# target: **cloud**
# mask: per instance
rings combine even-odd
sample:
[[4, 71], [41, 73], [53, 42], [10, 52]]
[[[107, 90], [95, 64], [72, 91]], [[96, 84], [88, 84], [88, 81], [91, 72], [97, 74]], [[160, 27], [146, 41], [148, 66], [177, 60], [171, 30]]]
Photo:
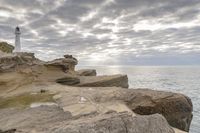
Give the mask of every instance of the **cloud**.
[[[67, 53], [75, 55], [80, 60], [81, 64], [154, 64], [169, 64], [170, 60], [175, 63], [182, 64], [191, 64], [193, 62], [198, 64], [200, 49], [200, 21], [199, 8], [200, 4], [199, 0], [167, 0], [169, 1], [158, 0], [75, 0], [0, 0], [0, 39], [14, 43], [14, 30], [15, 26], [20, 25], [22, 32], [22, 43], [24, 51], [35, 52], [38, 57], [47, 60], [59, 57]], [[181, 59], [187, 59], [191, 61], [184, 61]]]

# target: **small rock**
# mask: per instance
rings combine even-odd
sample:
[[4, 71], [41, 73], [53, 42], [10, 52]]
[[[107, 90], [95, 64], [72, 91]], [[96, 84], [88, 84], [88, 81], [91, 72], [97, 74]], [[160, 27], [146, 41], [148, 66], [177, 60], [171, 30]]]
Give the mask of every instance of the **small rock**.
[[65, 58], [73, 58], [73, 56], [71, 55], [64, 55]]

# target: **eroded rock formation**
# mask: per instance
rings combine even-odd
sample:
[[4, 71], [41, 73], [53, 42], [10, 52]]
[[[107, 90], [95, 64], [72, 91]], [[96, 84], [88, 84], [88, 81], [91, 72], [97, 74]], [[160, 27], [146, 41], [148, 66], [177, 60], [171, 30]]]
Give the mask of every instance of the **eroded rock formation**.
[[14, 49], [14, 46], [11, 45], [6, 42], [0, 42], [0, 51], [6, 53], [12, 53]]
[[96, 76], [97, 74], [96, 70], [94, 69], [80, 69], [82, 70], [78, 70], [77, 73], [79, 76]]
[[[107, 133], [175, 133], [183, 133], [179, 129], [186, 131], [189, 131], [190, 124], [192, 119], [192, 104], [190, 99], [182, 94], [144, 89], [124, 89], [128, 87], [128, 79], [127, 75], [96, 76], [96, 71], [92, 70], [84, 70], [76, 71], [75, 66], [79, 61], [70, 55], [66, 55], [62, 58], [47, 62], [38, 59], [34, 57], [34, 54], [28, 53], [16, 53], [14, 54], [8, 54], [0, 57], [0, 128], [1, 132], [10, 131], [15, 128], [17, 130], [13, 132], [43, 132], [54, 133], [58, 132], [79, 133], [94, 133], [98, 132]], [[179, 128], [175, 129], [171, 127]]]

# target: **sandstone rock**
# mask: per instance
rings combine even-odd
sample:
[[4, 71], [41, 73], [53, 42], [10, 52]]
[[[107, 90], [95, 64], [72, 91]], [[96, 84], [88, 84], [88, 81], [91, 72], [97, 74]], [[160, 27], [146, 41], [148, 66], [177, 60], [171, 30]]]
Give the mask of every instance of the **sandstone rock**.
[[77, 71], [75, 72], [77, 72], [79, 76], [96, 76], [97, 74], [95, 69], [82, 69]]
[[64, 55], [64, 58], [76, 60], [78, 60], [71, 55], [66, 55], [68, 54]]
[[0, 42], [0, 51], [7, 53], [12, 53], [14, 49], [14, 46], [11, 45], [5, 42]]
[[78, 84], [78, 86], [85, 87], [114, 87], [112, 86], [119, 87], [128, 88], [128, 79], [127, 75], [114, 75], [110, 76], [80, 76], [80, 84]]
[[122, 112], [124, 111], [131, 112], [130, 110], [141, 115], [148, 115], [157, 113], [161, 114], [166, 118], [170, 125], [177, 128], [185, 131], [189, 131], [190, 124], [192, 119], [192, 105], [190, 99], [183, 95], [169, 92], [165, 92], [152, 90], [132, 89], [125, 89], [113, 87], [105, 87], [95, 88], [97, 87], [83, 88], [74, 87], [72, 88], [66, 88], [67, 92], [62, 92], [59, 102], [61, 107], [66, 111], [68, 111], [75, 115], [91, 114], [95, 112], [98, 113], [105, 113], [111, 111]]
[[71, 133], [101, 133], [150, 133], [174, 133], [174, 130], [170, 127], [166, 121], [161, 115], [141, 116], [132, 117], [132, 116], [125, 113], [120, 114], [112, 113], [108, 114], [91, 118], [89, 119], [85, 118], [84, 120], [80, 120], [73, 122], [72, 122], [68, 125], [64, 127], [59, 126], [61, 125], [56, 125], [56, 128], [52, 128], [50, 129], [51, 131], [50, 132], [54, 131], [56, 133], [66, 133], [64, 132]]
[[77, 59], [71, 56], [69, 57], [68, 57], [52, 60], [54, 61], [50, 61], [44, 64], [47, 66], [57, 66], [61, 68], [64, 72], [73, 71], [75, 70], [75, 65], [79, 64], [78, 63]]
[[[174, 111], [179, 110], [180, 115], [187, 117], [191, 114], [192, 107], [190, 105], [189, 101], [185, 100], [185, 96], [178, 94], [166, 92], [161, 92], [150, 90], [143, 90], [125, 89], [114, 87], [75, 87], [65, 86], [57, 84], [43, 84], [40, 83], [36, 84], [27, 85], [18, 90], [13, 90], [13, 92], [9, 92], [9, 98], [13, 95], [19, 95], [19, 93], [30, 93], [38, 90], [38, 94], [42, 90], [40, 89], [45, 87], [45, 90], [51, 94], [55, 94], [54, 99], [57, 103], [59, 108], [61, 108], [63, 112], [71, 114], [71, 117], [79, 121], [83, 117], [82, 121], [86, 120], [85, 117], [89, 117], [91, 119], [96, 119], [92, 117], [99, 116], [103, 116], [106, 114], [110, 114], [110, 112], [119, 112], [117, 113], [128, 112], [132, 117], [136, 115], [131, 111], [136, 111], [138, 114], [137, 108], [142, 106], [146, 112], [145, 107], [149, 107], [152, 103], [152, 110], [158, 107], [153, 105], [156, 104], [156, 101], [166, 101], [166, 99], [171, 99], [176, 98], [175, 102], [170, 101], [169, 104], [163, 104], [161, 111], [157, 113], [162, 114], [167, 118], [175, 117], [174, 121], [184, 122], [182, 118], [174, 116], [174, 114], [168, 112], [167, 108], [174, 107]], [[0, 114], [0, 126], [1, 124], [1, 119], [3, 123], [8, 120], [3, 118], [10, 118], [10, 121], [15, 120], [18, 114], [12, 113], [17, 115], [13, 117], [6, 113], [7, 111], [2, 112], [0, 109], [1, 116]], [[188, 115], [184, 112], [183, 108], [188, 108]], [[192, 121], [184, 121], [186, 126]], [[0, 128], [4, 130], [15, 128], [8, 126], [7, 129]], [[180, 129], [180, 125], [176, 124], [175, 127]], [[47, 127], [52, 124], [47, 123]], [[157, 112], [149, 112], [153, 114]], [[169, 121], [170, 125], [174, 125]], [[59, 123], [55, 128], [59, 127]], [[5, 93], [0, 93], [3, 94], [5, 97]], [[2, 117], [4, 113], [5, 117]], [[172, 108], [169, 110], [173, 111]], [[143, 112], [142, 108], [140, 111]], [[25, 114], [23, 111], [21, 113]], [[15, 121], [14, 125], [17, 123]], [[168, 114], [167, 116], [164, 114]], [[70, 124], [65, 124], [68, 125]]]
[[178, 94], [169, 92], [165, 92], [149, 90], [143, 90], [139, 89], [137, 90], [131, 90], [127, 93], [126, 94], [124, 98], [126, 99], [127, 104], [131, 110], [132, 109], [135, 113], [141, 114], [139, 115], [148, 115], [157, 113], [161, 114], [166, 118], [170, 125], [177, 128], [185, 131], [189, 131], [189, 129], [192, 119], [192, 113], [193, 107], [190, 99], [182, 94]]
[[[71, 117], [69, 113], [62, 112], [62, 110], [55, 106], [45, 106], [41, 107], [26, 109], [19, 111], [20, 110], [11, 109], [1, 110], [0, 113], [1, 118], [0, 121], [0, 129], [7, 130], [13, 128], [17, 130], [17, 132], [25, 133], [29, 132], [46, 133], [85, 133], [95, 133], [99, 132], [106, 133], [174, 133], [174, 131], [168, 124], [164, 117], [158, 114], [154, 115], [146, 116], [133, 116], [128, 113], [111, 113], [100, 115], [89, 116], [87, 117], [75, 118]], [[7, 116], [4, 115], [7, 114]]]
[[55, 106], [42, 106], [34, 108], [18, 109], [11, 108], [7, 109], [1, 109], [0, 112], [1, 119], [0, 120], [0, 129], [4, 130], [8, 130], [12, 128], [18, 129], [20, 127], [31, 127], [39, 125], [44, 125], [44, 124], [52, 122], [53, 123], [58, 121], [61, 122], [65, 120], [71, 119], [71, 114], [67, 112], [63, 112], [59, 107]]
[[65, 76], [67, 77], [60, 78], [56, 80], [56, 82], [64, 85], [75, 85], [79, 83], [80, 83], [80, 79], [76, 77], [69, 76]]
[[[129, 133], [160, 133], [183, 132], [176, 129], [173, 130], [162, 116], [155, 114], [158, 113], [163, 115], [171, 126], [188, 132], [192, 118], [192, 104], [189, 98], [181, 94], [143, 89], [123, 89], [128, 87], [128, 79], [126, 75], [100, 76], [77, 76], [77, 74], [74, 70], [75, 65], [78, 63], [76, 59], [69, 55], [67, 55], [63, 58], [47, 62], [41, 61], [35, 58], [33, 54], [27, 53], [16, 53], [14, 54], [9, 54], [0, 57], [0, 101], [24, 94], [30, 95], [41, 94], [41, 90], [45, 90], [44, 94], [51, 95], [55, 101], [57, 106], [53, 106], [49, 107], [43, 106], [35, 108], [17, 109], [0, 109], [0, 129], [3, 131], [8, 131], [11, 129], [17, 129], [17, 132], [43, 132], [53, 133], [56, 132], [67, 132], [72, 133], [81, 132], [83, 133], [88, 132], [95, 133], [99, 132], [108, 133], [110, 132], [115, 133], [131, 132]], [[141, 115], [149, 115], [147, 116], [139, 116]]]
[[11, 70], [15, 71], [16, 69], [25, 67], [30, 66], [32, 66], [36, 64], [38, 64], [43, 61], [41, 61], [36, 58], [35, 57], [33, 53], [29, 53], [23, 52], [24, 53], [19, 53], [9, 54], [0, 57], [0, 72], [10, 71]]
[[17, 69], [21, 69], [28, 68], [35, 65], [38, 66], [42, 66], [50, 68], [51, 67], [60, 68], [58, 69], [64, 72], [72, 71], [73, 72], [75, 68], [75, 64], [76, 66], [78, 62], [75, 58], [64, 58], [56, 59], [52, 61], [46, 62], [40, 60], [36, 58], [35, 57], [33, 53], [20, 52], [18, 53], [8, 54], [4, 54], [1, 56], [0, 57], [0, 72], [12, 71], [16, 71]]

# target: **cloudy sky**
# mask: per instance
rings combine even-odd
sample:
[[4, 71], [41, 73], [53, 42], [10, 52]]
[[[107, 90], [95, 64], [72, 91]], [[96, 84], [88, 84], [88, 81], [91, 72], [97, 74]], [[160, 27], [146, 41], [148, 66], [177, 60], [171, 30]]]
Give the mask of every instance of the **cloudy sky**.
[[24, 51], [35, 52], [37, 56], [42, 59], [49, 60], [60, 57], [64, 54], [71, 54], [78, 58], [81, 65], [183, 65], [195, 65], [200, 64], [200, 0], [0, 0], [0, 40], [9, 42], [13, 44], [14, 40], [14, 30], [15, 26], [19, 25], [22, 32], [21, 38], [22, 46]]

